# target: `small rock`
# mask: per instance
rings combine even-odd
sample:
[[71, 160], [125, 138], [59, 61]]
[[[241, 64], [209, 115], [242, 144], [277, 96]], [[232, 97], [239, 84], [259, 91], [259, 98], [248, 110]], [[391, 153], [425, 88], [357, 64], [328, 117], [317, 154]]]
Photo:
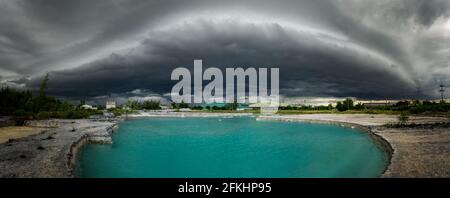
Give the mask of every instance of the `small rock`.
[[52, 136], [47, 136], [49, 137], [42, 139], [45, 140], [50, 140], [55, 138]]

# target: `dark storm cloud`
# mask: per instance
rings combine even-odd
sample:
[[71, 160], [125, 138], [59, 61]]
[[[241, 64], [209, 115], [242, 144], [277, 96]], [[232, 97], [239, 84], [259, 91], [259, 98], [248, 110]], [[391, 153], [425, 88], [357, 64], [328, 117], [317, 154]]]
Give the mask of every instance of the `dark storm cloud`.
[[[19, 0], [0, 2], [0, 82], [4, 84], [26, 84], [28, 88], [36, 89], [43, 74], [49, 71], [51, 76], [50, 92], [61, 97], [77, 98], [82, 97], [134, 97], [130, 93], [134, 90], [146, 90], [145, 94], [159, 96], [169, 92], [174, 82], [170, 80], [170, 73], [174, 67], [192, 67], [193, 59], [204, 59], [204, 66], [225, 67], [280, 67], [281, 76], [280, 89], [284, 96], [321, 96], [379, 98], [434, 97], [434, 78], [450, 79], [448, 56], [444, 54], [449, 51], [448, 38], [450, 37], [449, 4], [447, 0], [395, 0], [383, 1], [337, 0], [299, 1], [295, 0], [275, 1], [264, 0], [232, 1], [142, 1], [138, 0], [92, 1], [83, 0], [77, 1]], [[32, 79], [22, 77], [29, 74]]]
[[[182, 7], [187, 3], [175, 1], [114, 1], [106, 0], [90, 1], [86, 0], [76, 1], [42, 0], [31, 1], [25, 0], [8, 2], [0, 2], [0, 11], [7, 10], [0, 13], [0, 17], [6, 20], [0, 20], [0, 25], [6, 27], [2, 35], [15, 46], [0, 46], [0, 51], [8, 51], [20, 49], [27, 50], [22, 53], [23, 57], [15, 57], [9, 58], [7, 53], [2, 53], [2, 58], [6, 56], [7, 65], [13, 65], [7, 68], [14, 72], [32, 74], [44, 70], [55, 70], [67, 67], [75, 59], [81, 59], [118, 41], [127, 42], [129, 38], [135, 36], [144, 29], [149, 28], [167, 15], [177, 11], [178, 7]], [[19, 28], [11, 24], [20, 24]], [[19, 11], [11, 11], [13, 8]]]
[[[168, 93], [175, 82], [170, 81], [171, 71], [176, 67], [182, 66], [192, 69], [193, 59], [197, 58], [205, 60], [205, 67], [218, 67], [223, 69], [230, 66], [249, 67], [280, 67], [282, 94], [289, 96], [303, 95], [312, 96], [320, 94], [330, 96], [342, 96], [355, 95], [367, 97], [374, 93], [396, 97], [408, 96], [403, 92], [397, 92], [400, 86], [406, 93], [414, 90], [414, 85], [402, 76], [397, 75], [396, 69], [383, 63], [368, 52], [358, 51], [350, 46], [346, 46], [340, 41], [317, 34], [286, 29], [276, 24], [249, 24], [236, 21], [214, 22], [201, 20], [162, 31], [153, 31], [143, 43], [126, 55], [120, 55], [114, 54], [107, 58], [93, 62], [73, 70], [51, 73], [51, 90], [58, 95], [82, 95], [93, 96], [124, 92], [145, 87], [160, 94]], [[317, 85], [314, 89], [302, 90], [295, 90], [306, 83]], [[30, 87], [37, 87], [40, 80], [36, 80]], [[327, 42], [335, 42], [335, 46], [330, 47]], [[389, 82], [390, 86], [386, 87], [385, 82]], [[324, 82], [328, 82], [327, 86], [322, 86]], [[369, 79], [368, 76], [377, 76]], [[370, 92], [363, 89], [367, 87]]]

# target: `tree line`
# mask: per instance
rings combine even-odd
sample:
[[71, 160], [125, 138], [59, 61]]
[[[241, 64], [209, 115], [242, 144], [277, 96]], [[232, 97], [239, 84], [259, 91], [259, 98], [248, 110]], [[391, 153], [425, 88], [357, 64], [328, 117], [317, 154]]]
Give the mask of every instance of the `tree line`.
[[405, 112], [413, 114], [416, 114], [428, 112], [434, 113], [441, 112], [450, 112], [450, 104], [443, 102], [421, 101], [417, 100], [411, 101], [403, 100], [405, 101], [400, 101], [394, 104], [390, 104], [373, 106], [368, 106], [364, 104], [360, 103], [355, 104], [354, 100], [348, 98], [343, 101], [336, 102], [336, 106], [332, 106], [330, 103], [328, 106], [320, 105], [322, 106], [290, 106], [280, 107], [280, 110], [297, 110], [312, 111], [335, 110], [342, 112], [353, 110], [365, 110], [394, 111]]
[[79, 105], [72, 104], [66, 101], [62, 101], [54, 97], [47, 95], [47, 88], [49, 80], [49, 76], [47, 73], [43, 79], [39, 90], [37, 94], [33, 94], [30, 90], [19, 91], [8, 87], [2, 87], [0, 90], [0, 115], [10, 115], [24, 119], [43, 119], [54, 118], [71, 119], [86, 118], [92, 115], [102, 114], [97, 110], [82, 109]]
[[132, 110], [157, 110], [161, 109], [160, 102], [161, 101], [156, 101], [150, 100], [144, 101], [142, 102], [134, 100], [127, 100], [129, 101], [124, 105]]

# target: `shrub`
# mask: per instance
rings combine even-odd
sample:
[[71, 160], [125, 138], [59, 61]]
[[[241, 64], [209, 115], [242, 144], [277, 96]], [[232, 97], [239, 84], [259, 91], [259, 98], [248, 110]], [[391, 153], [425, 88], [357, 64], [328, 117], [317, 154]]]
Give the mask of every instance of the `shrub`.
[[114, 114], [114, 116], [120, 116], [125, 113], [125, 110], [120, 109], [116, 108], [112, 109], [108, 109], [108, 113], [109, 112]]
[[37, 119], [41, 119], [40, 120], [44, 119], [48, 119], [52, 117], [52, 113], [51, 112], [43, 111], [41, 112], [40, 112], [36, 115]]
[[344, 111], [346, 111], [347, 110], [343, 104], [342, 102], [337, 102], [336, 109], [341, 112]]
[[56, 111], [58, 112], [53, 112], [52, 117], [54, 118], [67, 119], [69, 114], [68, 112], [62, 111]]
[[68, 114], [67, 118], [73, 119], [77, 119], [86, 118], [90, 115], [88, 113], [82, 110], [73, 110], [75, 111], [70, 111]]
[[398, 124], [400, 125], [404, 125], [408, 122], [409, 118], [408, 114], [405, 112], [403, 112], [399, 115], [398, 120]]
[[12, 114], [15, 116], [23, 116], [27, 114], [24, 109], [18, 109]]

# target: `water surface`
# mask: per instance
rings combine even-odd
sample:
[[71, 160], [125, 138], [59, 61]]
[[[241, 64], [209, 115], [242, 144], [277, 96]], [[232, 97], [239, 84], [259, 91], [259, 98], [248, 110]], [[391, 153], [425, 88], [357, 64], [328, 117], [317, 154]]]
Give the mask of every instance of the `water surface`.
[[80, 177], [109, 177], [192, 178], [204, 177], [235, 178], [264, 178], [335, 177], [376, 177], [380, 175], [386, 166], [387, 158], [385, 154], [370, 138], [366, 133], [353, 129], [334, 125], [269, 121], [258, 121], [253, 117], [237, 117], [233, 118], [163, 118], [135, 119], [121, 123], [119, 129], [113, 136], [113, 145], [89, 144], [83, 150], [77, 165], [76, 173]]

